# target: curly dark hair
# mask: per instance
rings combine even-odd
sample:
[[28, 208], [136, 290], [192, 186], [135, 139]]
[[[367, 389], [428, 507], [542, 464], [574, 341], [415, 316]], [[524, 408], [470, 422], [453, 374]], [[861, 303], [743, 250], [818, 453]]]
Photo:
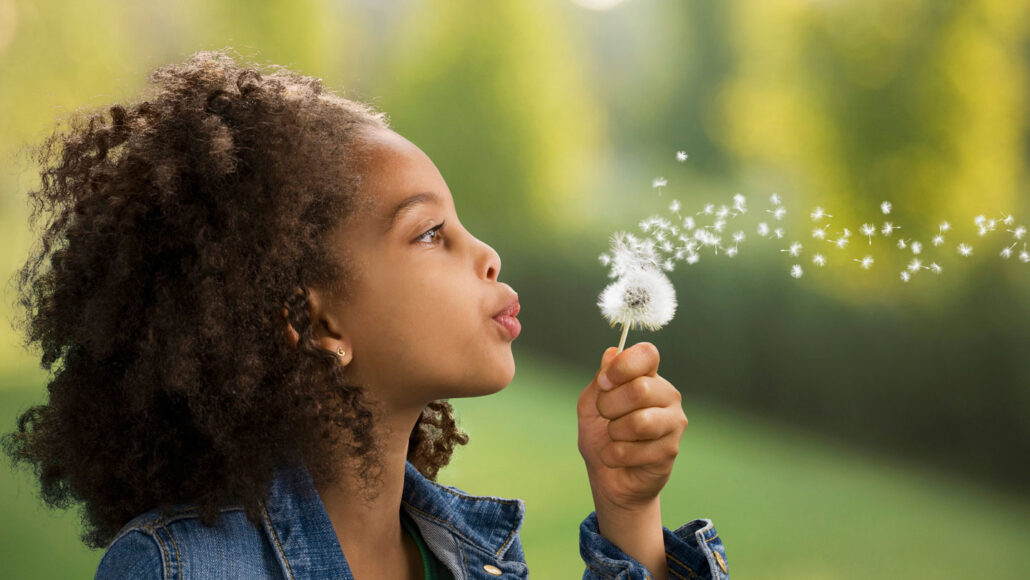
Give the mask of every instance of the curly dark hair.
[[[19, 415], [16, 430], [3, 435], [3, 446], [14, 465], [29, 464], [38, 478], [44, 503], [62, 509], [81, 502], [84, 543], [91, 548], [104, 548], [127, 521], [152, 508], [170, 509], [174, 503], [197, 502], [205, 525], [214, 524], [220, 505], [241, 505], [256, 524], [277, 465], [305, 465], [316, 482], [334, 482], [341, 456], [358, 460], [366, 480], [377, 478], [381, 452], [373, 435], [375, 415], [364, 386], [348, 383], [337, 357], [314, 343], [306, 289], [315, 285], [344, 295], [352, 282], [347, 265], [330, 255], [326, 234], [364, 204], [355, 163], [360, 156], [362, 128], [388, 128], [386, 114], [324, 90], [322, 79], [299, 75], [283, 67], [240, 64], [238, 52], [226, 49], [196, 53], [185, 62], [153, 70], [147, 94], [132, 103], [99, 109], [71, 115], [67, 133], [59, 128], [28, 151], [40, 167], [41, 186], [30, 193], [32, 227], [46, 216], [41, 236], [17, 276], [18, 329], [26, 334], [25, 347], [39, 343], [42, 367], [49, 371], [48, 401]], [[453, 449], [469, 439], [457, 428], [450, 403], [435, 400], [424, 409], [410, 436], [409, 459], [430, 480], [449, 462]], [[300, 338], [296, 347], [286, 340], [284, 310]]]

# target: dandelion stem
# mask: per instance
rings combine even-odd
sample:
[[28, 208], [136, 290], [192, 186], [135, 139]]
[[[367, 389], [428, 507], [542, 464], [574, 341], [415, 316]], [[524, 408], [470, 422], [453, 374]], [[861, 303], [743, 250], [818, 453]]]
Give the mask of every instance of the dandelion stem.
[[630, 325], [626, 323], [622, 323], [623, 330], [618, 347], [617, 354], [623, 350]]

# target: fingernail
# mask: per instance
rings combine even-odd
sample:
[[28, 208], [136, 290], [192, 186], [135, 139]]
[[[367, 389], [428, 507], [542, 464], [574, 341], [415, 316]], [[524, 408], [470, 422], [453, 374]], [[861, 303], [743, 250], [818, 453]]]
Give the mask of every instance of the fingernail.
[[607, 391], [611, 390], [614, 386], [608, 378], [605, 373], [601, 373], [598, 377], [597, 381], [598, 385], [602, 390]]

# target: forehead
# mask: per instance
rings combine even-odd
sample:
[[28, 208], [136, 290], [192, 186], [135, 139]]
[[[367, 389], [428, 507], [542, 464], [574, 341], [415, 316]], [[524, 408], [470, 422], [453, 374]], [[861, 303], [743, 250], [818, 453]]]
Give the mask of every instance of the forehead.
[[372, 211], [379, 218], [388, 218], [394, 207], [409, 196], [424, 191], [432, 191], [446, 198], [443, 179], [436, 167], [424, 152], [404, 137], [388, 129], [375, 128], [366, 131], [362, 138], [361, 191]]

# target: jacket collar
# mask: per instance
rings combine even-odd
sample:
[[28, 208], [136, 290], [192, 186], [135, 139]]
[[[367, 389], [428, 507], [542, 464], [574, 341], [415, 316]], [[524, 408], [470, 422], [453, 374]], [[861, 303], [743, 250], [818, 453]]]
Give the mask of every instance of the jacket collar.
[[[407, 461], [402, 496], [402, 505], [418, 524], [430, 547], [446, 563], [452, 546], [461, 545], [501, 559], [514, 542], [524, 519], [525, 508], [523, 500], [470, 495], [456, 488], [435, 483], [422, 475], [411, 463]], [[301, 466], [277, 468], [262, 514], [264, 530], [286, 577], [291, 579], [319, 577], [333, 577], [352, 578], [334, 529], [307, 469]], [[442, 538], [433, 530], [445, 530], [452, 537]]]

